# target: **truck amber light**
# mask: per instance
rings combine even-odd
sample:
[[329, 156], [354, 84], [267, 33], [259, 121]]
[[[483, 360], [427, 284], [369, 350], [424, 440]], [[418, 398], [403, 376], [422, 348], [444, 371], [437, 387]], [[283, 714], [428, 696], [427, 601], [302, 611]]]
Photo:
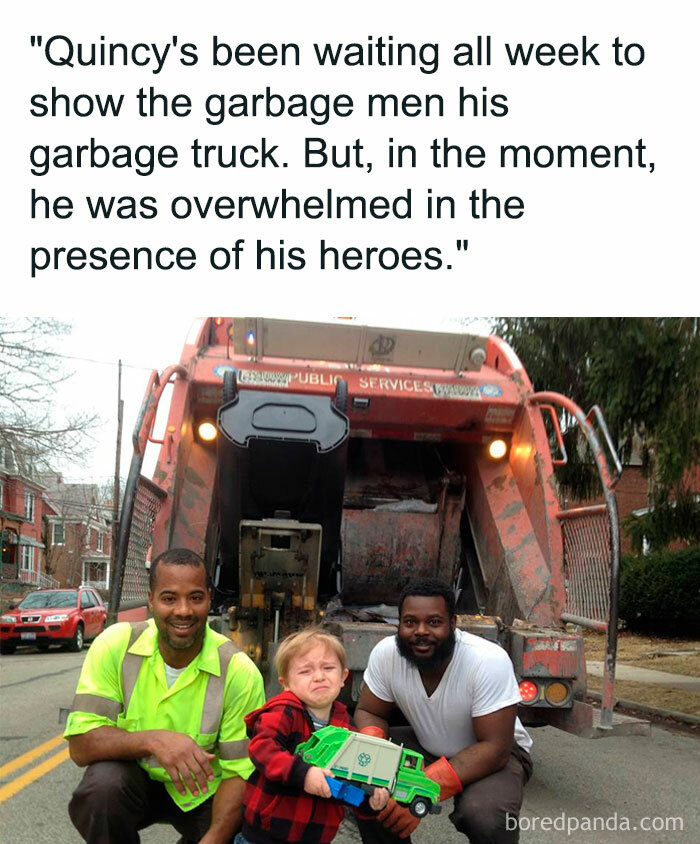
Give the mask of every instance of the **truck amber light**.
[[502, 439], [494, 439], [489, 443], [488, 452], [490, 457], [495, 460], [500, 460], [506, 455], [507, 449], [507, 443]]
[[569, 689], [565, 683], [559, 681], [555, 681], [548, 684], [545, 689], [545, 697], [548, 703], [552, 705], [560, 705], [568, 699], [569, 693]]
[[206, 442], [210, 442], [216, 439], [217, 431], [215, 425], [208, 421], [200, 423], [197, 430], [199, 438]]
[[528, 680], [520, 681], [519, 688], [522, 703], [531, 703], [538, 698], [538, 688], [536, 684]]

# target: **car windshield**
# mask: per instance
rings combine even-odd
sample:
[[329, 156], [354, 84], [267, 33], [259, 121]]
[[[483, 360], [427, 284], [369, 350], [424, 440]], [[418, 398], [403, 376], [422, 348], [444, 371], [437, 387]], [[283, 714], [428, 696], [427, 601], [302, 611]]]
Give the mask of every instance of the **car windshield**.
[[72, 590], [70, 591], [55, 591], [37, 592], [31, 593], [25, 596], [18, 606], [18, 609], [41, 608], [64, 608], [77, 606], [77, 591]]

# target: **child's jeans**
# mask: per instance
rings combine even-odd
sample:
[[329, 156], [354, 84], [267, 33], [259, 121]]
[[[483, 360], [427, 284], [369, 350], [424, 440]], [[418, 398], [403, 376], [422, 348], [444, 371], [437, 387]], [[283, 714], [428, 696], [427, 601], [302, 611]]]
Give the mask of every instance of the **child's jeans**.
[[250, 844], [250, 842], [244, 837], [242, 833], [238, 833], [235, 838], [233, 844]]

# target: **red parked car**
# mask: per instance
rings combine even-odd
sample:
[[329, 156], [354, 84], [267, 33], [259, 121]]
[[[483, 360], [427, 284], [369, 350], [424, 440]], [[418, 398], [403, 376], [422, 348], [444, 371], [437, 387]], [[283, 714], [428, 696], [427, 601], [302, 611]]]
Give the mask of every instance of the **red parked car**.
[[98, 593], [91, 588], [82, 587], [77, 589], [42, 589], [27, 594], [16, 607], [0, 617], [0, 654], [12, 654], [18, 645], [36, 645], [41, 650], [47, 650], [51, 644], [66, 645], [72, 651], [81, 651], [85, 641], [96, 637], [104, 628], [107, 611]]

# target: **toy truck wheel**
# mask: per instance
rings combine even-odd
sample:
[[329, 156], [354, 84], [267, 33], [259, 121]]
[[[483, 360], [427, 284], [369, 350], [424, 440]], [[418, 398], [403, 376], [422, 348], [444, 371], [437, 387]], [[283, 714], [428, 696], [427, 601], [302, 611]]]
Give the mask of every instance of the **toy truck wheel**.
[[416, 818], [423, 818], [430, 812], [431, 804], [429, 800], [417, 796], [410, 805], [410, 811]]

